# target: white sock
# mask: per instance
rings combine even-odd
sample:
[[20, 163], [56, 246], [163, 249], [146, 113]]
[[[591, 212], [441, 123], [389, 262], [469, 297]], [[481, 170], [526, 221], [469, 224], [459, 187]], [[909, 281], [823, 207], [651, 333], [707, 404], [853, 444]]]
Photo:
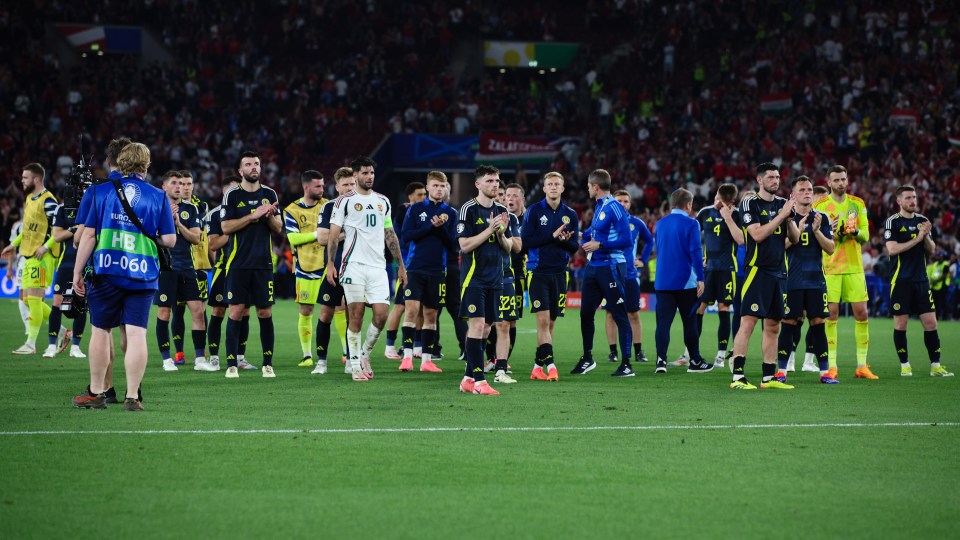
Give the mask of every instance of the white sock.
[[933, 369], [941, 367], [940, 366], [940, 362], [932, 362], [931, 364], [931, 368]]
[[686, 358], [689, 358], [689, 351], [686, 347], [684, 350], [684, 354], [682, 355]]
[[721, 359], [725, 359], [727, 351], [725, 350], [719, 350], [717, 354], [716, 358]]
[[411, 348], [404, 348], [403, 351], [403, 358], [413, 358], [413, 349]]
[[421, 365], [423, 365], [428, 362], [430, 362], [432, 357], [430, 353], [428, 353], [424, 352], [421, 356]]
[[823, 376], [827, 374], [828, 374], [828, 370], [820, 370], [820, 375]]
[[29, 325], [28, 321], [29, 317], [29, 307], [23, 300], [19, 300], [19, 308], [21, 316], [22, 321], [24, 325], [26, 332], [29, 332]]
[[788, 358], [788, 363], [791, 363], [795, 361], [795, 352], [791, 352]]
[[422, 355], [422, 347], [414, 347], [412, 351], [412, 353], [415, 357], [416, 356]]
[[371, 323], [368, 327], [365, 340], [363, 346], [362, 353], [364, 357], [368, 357], [376, 344], [382, 331], [382, 329], [377, 328]]
[[36, 340], [34, 339], [27, 339], [26, 342], [27, 345], [34, 348], [36, 347]]
[[361, 369], [359, 354], [361, 350], [361, 340], [359, 332], [354, 332], [348, 329], [346, 333], [347, 337], [348, 348], [351, 352], [351, 355], [349, 359], [351, 370], [356, 371]]
[[816, 362], [816, 358], [814, 354], [809, 352], [805, 354], [804, 361], [805, 364], [815, 364]]

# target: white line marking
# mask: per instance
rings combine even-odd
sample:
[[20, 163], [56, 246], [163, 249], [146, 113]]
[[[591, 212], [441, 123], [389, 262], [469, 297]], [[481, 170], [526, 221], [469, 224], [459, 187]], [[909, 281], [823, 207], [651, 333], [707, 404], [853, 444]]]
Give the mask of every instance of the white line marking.
[[507, 427], [433, 427], [411, 428], [315, 428], [293, 429], [234, 429], [212, 430], [88, 430], [10, 431], [0, 431], [0, 436], [104, 435], [147, 435], [188, 434], [207, 435], [230, 434], [344, 434], [367, 433], [420, 433], [443, 432], [534, 432], [577, 431], [629, 431], [763, 429], [810, 428], [871, 428], [894, 427], [959, 427], [960, 422], [887, 422], [881, 423], [756, 424], [712, 425], [660, 425], [638, 426], [553, 426], [537, 427], [533, 426]]

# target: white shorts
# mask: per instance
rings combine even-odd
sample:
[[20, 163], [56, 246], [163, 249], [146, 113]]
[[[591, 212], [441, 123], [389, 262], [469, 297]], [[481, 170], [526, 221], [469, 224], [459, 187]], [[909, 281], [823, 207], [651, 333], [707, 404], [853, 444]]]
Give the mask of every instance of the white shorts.
[[342, 285], [347, 303], [390, 304], [391, 300], [387, 273], [386, 269], [366, 265], [356, 262], [348, 264], [340, 278], [340, 284]]
[[22, 288], [22, 279], [23, 273], [25, 266], [26, 258], [18, 255], [17, 262], [17, 267], [14, 280], [17, 288], [20, 289]]

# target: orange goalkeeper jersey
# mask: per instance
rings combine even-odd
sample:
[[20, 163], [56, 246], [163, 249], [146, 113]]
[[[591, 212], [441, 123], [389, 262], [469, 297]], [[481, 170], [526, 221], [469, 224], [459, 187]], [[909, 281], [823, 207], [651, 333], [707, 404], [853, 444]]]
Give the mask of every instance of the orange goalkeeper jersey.
[[[861, 244], [869, 241], [869, 224], [864, 201], [857, 197], [847, 194], [842, 202], [836, 202], [830, 194], [814, 202], [813, 208], [829, 215], [831, 221], [838, 220], [837, 230], [835, 230], [836, 248], [832, 256], [824, 253], [823, 258], [824, 274], [847, 274], [864, 273]], [[856, 220], [858, 233], [854, 235], [842, 235], [846, 224], [849, 220]]]

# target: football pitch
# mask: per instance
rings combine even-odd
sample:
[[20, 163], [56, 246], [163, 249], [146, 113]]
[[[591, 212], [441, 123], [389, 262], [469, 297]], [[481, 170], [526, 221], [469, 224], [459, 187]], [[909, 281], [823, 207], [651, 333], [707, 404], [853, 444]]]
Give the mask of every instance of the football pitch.
[[[819, 385], [817, 373], [791, 373], [794, 391], [730, 391], [728, 369], [689, 375], [680, 367], [655, 377], [652, 364], [636, 364], [636, 378], [614, 379], [599, 318], [595, 352], [599, 367], [583, 377], [567, 375], [582, 352], [577, 309], [558, 322], [555, 349], [562, 380], [556, 383], [527, 380], [537, 340], [531, 315], [522, 318], [511, 363], [518, 385], [497, 385], [501, 397], [462, 395], [457, 388], [462, 372], [448, 316], [441, 316], [445, 348], [442, 374], [398, 373], [396, 361], [383, 359], [383, 336], [373, 359], [375, 381], [353, 383], [334, 358], [329, 375], [309, 375], [310, 368], [300, 368], [295, 304], [281, 301], [275, 308], [277, 379], [264, 380], [258, 371], [242, 371], [240, 380], [226, 380], [222, 372], [162, 372], [152, 327], [149, 331], [150, 360], [143, 386], [145, 411], [134, 415], [113, 404], [108, 410], [76, 410], [69, 402], [89, 381], [87, 360], [9, 356], [24, 340], [15, 302], [0, 302], [2, 375], [0, 379], [0, 479], [0, 538], [60, 538], [68, 536], [197, 538], [360, 537], [435, 538], [664, 537], [687, 538], [949, 538], [958, 533], [960, 498], [960, 378], [931, 378], [918, 320], [908, 328], [914, 377], [900, 378], [889, 319], [871, 319], [871, 364], [880, 381], [854, 380], [853, 319], [840, 322], [840, 386]], [[960, 323], [946, 322], [940, 325], [944, 366], [960, 371]], [[714, 356], [716, 316], [706, 316], [703, 342], [706, 357]], [[758, 332], [746, 364], [751, 381], [760, 382]], [[653, 313], [643, 313], [645, 351], [653, 359]], [[252, 321], [247, 357], [259, 364], [258, 327]], [[674, 326], [671, 360], [682, 351], [678, 320]], [[122, 396], [123, 378], [121, 366], [114, 379]], [[330, 351], [340, 351], [335, 333]]]

